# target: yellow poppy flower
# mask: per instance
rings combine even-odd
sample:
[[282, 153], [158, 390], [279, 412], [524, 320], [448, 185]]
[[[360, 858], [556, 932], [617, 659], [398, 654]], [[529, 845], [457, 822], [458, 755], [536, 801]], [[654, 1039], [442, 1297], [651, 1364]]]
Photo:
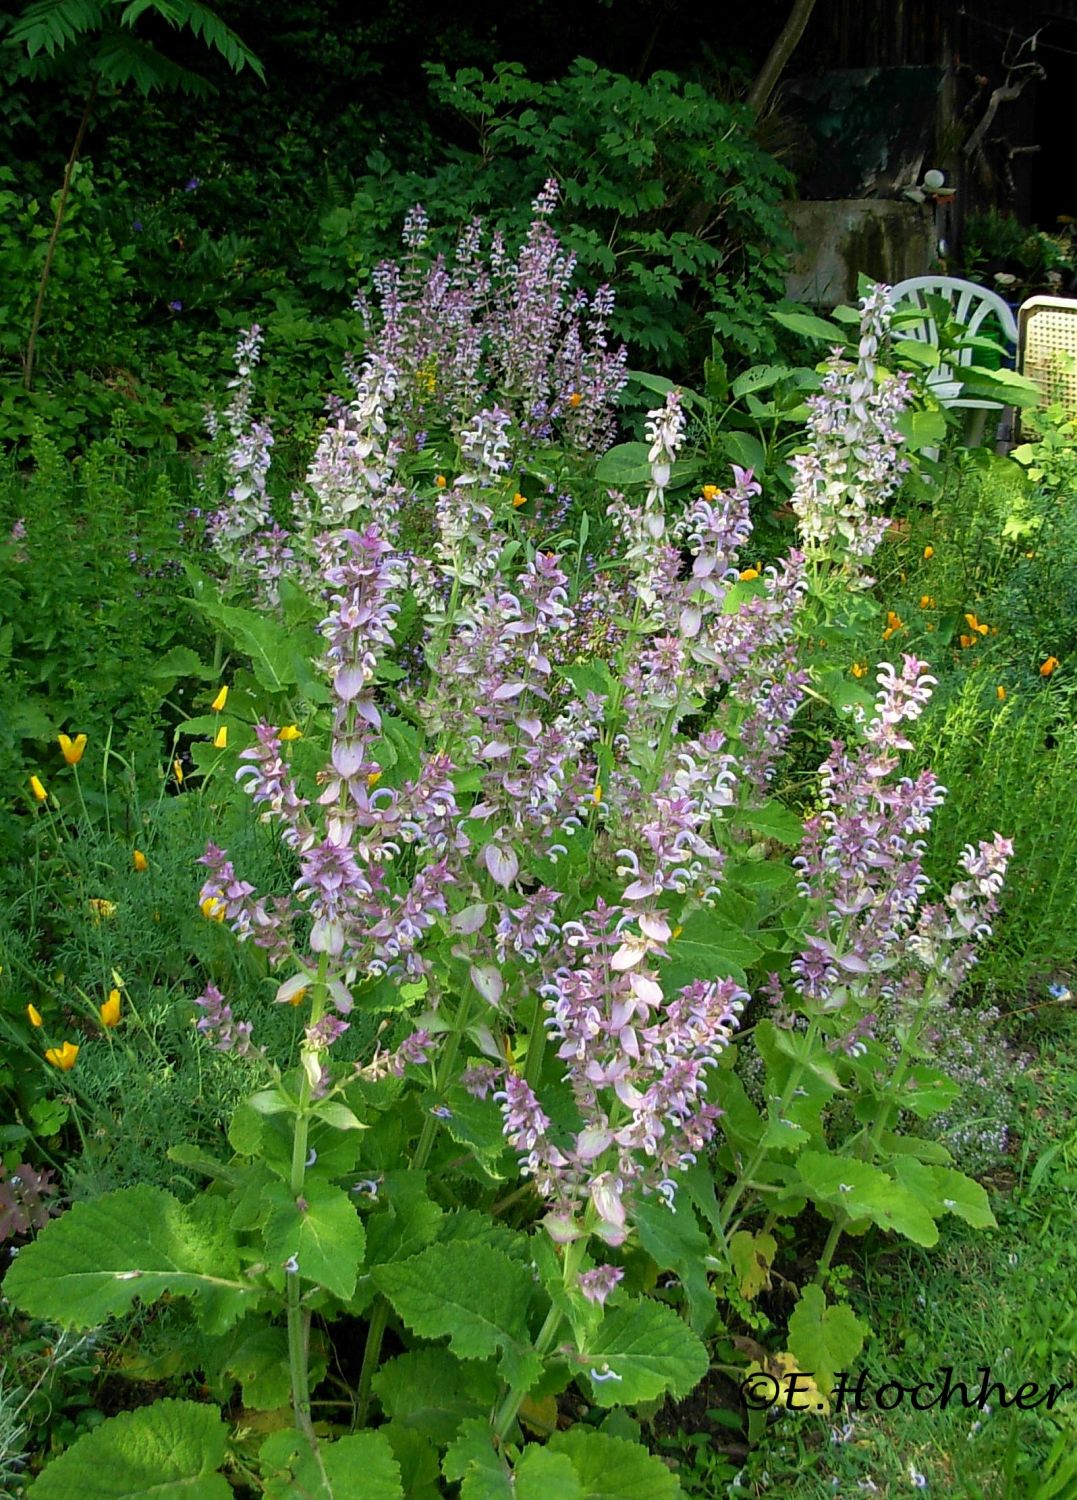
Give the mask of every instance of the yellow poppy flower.
[[982, 636], [987, 635], [989, 628], [986, 624], [981, 624], [978, 620], [976, 615], [968, 613], [963, 616], [971, 631], [975, 632]]
[[184, 780], [184, 774], [181, 761], [178, 758], [173, 761], [173, 770], [176, 781], [178, 785], [182, 785]]
[[930, 560], [934, 555], [935, 550], [931, 545], [924, 546], [923, 555], [924, 560]]
[[39, 1028], [44, 1024], [41, 1015], [34, 1005], [31, 1003], [26, 1006], [28, 1020], [32, 1027]]
[[935, 597], [926, 594], [920, 597], [919, 606], [922, 610], [931, 609], [935, 608], [936, 604]]
[[1003, 685], [999, 684], [996, 688], [996, 696], [1000, 702], [1004, 702], [1007, 697], [1007, 690]]
[[516, 492], [513, 497], [513, 506], [518, 509], [527, 503], [528, 497], [520, 492]]
[[132, 863], [136, 872], [145, 872], [148, 868], [148, 861], [144, 853], [140, 849], [135, 849], [132, 854]]
[[226, 749], [228, 744], [228, 730], [226, 725], [223, 725], [218, 728], [213, 741], [214, 748], [221, 749]]
[[79, 1051], [79, 1045], [66, 1041], [58, 1048], [48, 1048], [45, 1053], [46, 1060], [62, 1071], [69, 1071], [74, 1067]]
[[859, 679], [865, 676], [869, 670], [867, 662], [854, 662], [851, 667], [852, 674], [855, 678]]
[[217, 712], [223, 711], [226, 705], [229, 691], [228, 685], [222, 685], [211, 704], [211, 708]]
[[574, 409], [577, 408], [581, 405], [583, 398], [580, 392], [572, 392], [568, 397], [568, 405]]
[[742, 581], [751, 581], [760, 578], [760, 570], [756, 567], [749, 567], [740, 571], [739, 578]]
[[381, 770], [375, 770], [367, 774], [366, 782], [368, 789], [374, 788], [380, 780], [383, 774]]
[[444, 489], [447, 485], [448, 482], [446, 478], [443, 474], [438, 474], [435, 479], [436, 486], [440, 489]]
[[76, 766], [82, 759], [87, 742], [87, 734], [78, 734], [73, 740], [65, 734], [59, 734], [58, 740], [65, 762], [71, 766]]
[[117, 908], [115, 903], [105, 898], [90, 898], [88, 902], [95, 924], [104, 919], [111, 919], [115, 915]]
[[109, 992], [108, 999], [99, 1008], [100, 1020], [105, 1027], [110, 1029], [116, 1026], [120, 1020], [121, 1010], [121, 992], [114, 988]]
[[47, 799], [47, 793], [41, 781], [36, 775], [32, 775], [29, 780], [30, 789], [34, 797], [37, 801], [42, 802]]
[[702, 487], [702, 497], [709, 502], [713, 501], [720, 492], [720, 487], [713, 484], [707, 484]]
[[278, 737], [281, 742], [294, 742], [302, 737], [301, 732], [295, 724], [291, 724], [282, 727], [279, 732]]
[[1053, 656], [1049, 656], [1044, 662], [1039, 669], [1039, 676], [1046, 678], [1051, 676], [1060, 664], [1059, 660]]
[[904, 628], [904, 623], [895, 611], [887, 611], [887, 624], [882, 633], [882, 637], [884, 641], [889, 640], [892, 635], [898, 631]]
[[959, 637], [959, 642], [962, 649], [968, 649], [976, 643], [974, 637], [962, 634]]

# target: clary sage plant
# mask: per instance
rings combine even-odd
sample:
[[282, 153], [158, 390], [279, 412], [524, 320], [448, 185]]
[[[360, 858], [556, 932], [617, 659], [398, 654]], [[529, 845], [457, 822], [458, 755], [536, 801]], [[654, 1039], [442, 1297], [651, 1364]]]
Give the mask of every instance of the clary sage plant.
[[[774, 1369], [812, 1371], [823, 1406], [835, 1373], [857, 1357], [866, 1331], [848, 1308], [829, 1302], [828, 1270], [843, 1233], [873, 1226], [930, 1246], [944, 1214], [993, 1223], [982, 1188], [953, 1169], [943, 1146], [906, 1127], [946, 1108], [953, 1092], [919, 1055], [924, 1026], [940, 1024], [988, 929], [1011, 847], [1000, 837], [965, 852], [963, 880], [933, 897], [920, 862], [941, 787], [900, 767], [934, 680], [914, 656], [880, 668], [873, 712], [854, 715], [820, 767], [814, 811], [804, 822], [772, 795], [810, 680], [798, 663], [798, 623], [819, 589], [853, 588], [885, 526], [878, 509], [902, 462], [892, 419], [905, 397], [883, 368], [886, 299], [868, 297], [857, 361], [838, 361], [815, 409], [795, 499], [805, 546], [766, 570], [745, 567], [756, 484], [748, 471], [673, 508], [668, 497], [686, 426], [676, 390], [647, 421], [649, 483], [608, 497], [617, 567], [584, 580], [567, 555], [512, 539], [521, 457], [546, 440], [602, 447], [623, 361], [605, 351], [598, 306], [588, 347], [542, 202], [534, 234], [514, 271], [497, 245], [484, 268], [475, 230], [451, 267], [382, 272], [382, 319], [348, 405], [333, 412], [287, 534], [271, 522], [264, 491], [269, 439], [251, 428], [246, 385], [256, 344], [246, 341], [231, 418], [233, 492], [213, 527], [221, 551], [271, 613], [303, 595], [318, 608], [317, 649], [300, 677], [284, 634], [265, 633], [257, 612], [206, 604], [265, 657], [258, 680], [277, 711], [254, 722], [235, 774], [252, 812], [279, 837], [291, 883], [259, 893], [220, 846], [205, 850], [200, 905], [258, 957], [250, 990], [226, 994], [209, 975], [196, 1003], [206, 1041], [246, 1056], [256, 1083], [215, 1158], [175, 1148], [211, 1184], [189, 1203], [145, 1185], [74, 1206], [18, 1258], [6, 1293], [28, 1311], [82, 1328], [167, 1296], [189, 1308], [188, 1363], [224, 1396], [239, 1379], [248, 1407], [290, 1407], [291, 1421], [263, 1439], [233, 1436], [209, 1406], [169, 1400], [110, 1421], [45, 1470], [34, 1496], [82, 1493], [106, 1467], [131, 1487], [153, 1462], [209, 1500], [232, 1493], [222, 1471], [267, 1495], [396, 1500], [458, 1484], [461, 1497], [675, 1496], [677, 1478], [642, 1446], [623, 1409], [690, 1394], [727, 1342], [727, 1308], [761, 1294], [779, 1249], [777, 1229], [812, 1205], [830, 1227], [813, 1284], [803, 1286]], [[419, 422], [448, 435], [454, 462], [433, 492], [401, 481]], [[277, 1067], [258, 1044], [260, 1006], [277, 1003], [301, 1017], [295, 1057]], [[434, 512], [432, 556], [400, 546], [400, 527], [424, 504]], [[736, 1069], [743, 1048], [763, 1059], [766, 1110], [753, 1106]], [[421, 659], [401, 669], [402, 621], [422, 615]], [[506, 404], [490, 404], [483, 359], [493, 359]], [[323, 1396], [330, 1361], [347, 1400]]]

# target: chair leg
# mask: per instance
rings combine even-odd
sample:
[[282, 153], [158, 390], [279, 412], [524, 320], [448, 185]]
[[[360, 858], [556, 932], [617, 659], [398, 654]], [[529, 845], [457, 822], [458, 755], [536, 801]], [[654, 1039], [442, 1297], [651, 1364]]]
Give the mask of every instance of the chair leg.
[[966, 430], [966, 444], [971, 447], [979, 446], [983, 443], [986, 424], [987, 408], [974, 408]]

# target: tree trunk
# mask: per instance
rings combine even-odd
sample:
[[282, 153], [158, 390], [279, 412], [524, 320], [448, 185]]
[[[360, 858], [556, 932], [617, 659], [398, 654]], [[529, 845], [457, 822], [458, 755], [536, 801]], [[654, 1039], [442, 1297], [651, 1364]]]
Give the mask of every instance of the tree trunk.
[[80, 153], [99, 85], [99, 78], [95, 77], [87, 98], [66, 168], [41, 276], [23, 363], [24, 371], [24, 388], [30, 392], [32, 385], [36, 343], [43, 309], [45, 294], [75, 166]]
[[802, 36], [815, 7], [816, 0], [794, 0], [793, 7], [782, 31], [776, 40], [751, 89], [747, 102], [755, 114], [760, 114], [770, 98], [779, 79]]

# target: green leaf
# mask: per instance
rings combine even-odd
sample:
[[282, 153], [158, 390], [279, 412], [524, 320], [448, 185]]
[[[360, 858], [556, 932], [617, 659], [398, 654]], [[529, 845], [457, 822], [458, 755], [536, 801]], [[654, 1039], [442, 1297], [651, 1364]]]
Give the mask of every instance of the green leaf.
[[[596, 480], [601, 484], [618, 487], [636, 484], [649, 484], [651, 479], [651, 466], [648, 458], [649, 444], [641, 442], [630, 442], [617, 445], [609, 450], [598, 460], [594, 470]], [[694, 473], [697, 465], [693, 462], [679, 461], [673, 465], [669, 487], [674, 488]]]
[[308, 1180], [304, 1190], [305, 1210], [299, 1207], [286, 1184], [274, 1184], [266, 1193], [275, 1205], [265, 1224], [264, 1239], [267, 1256], [279, 1266], [295, 1256], [300, 1278], [322, 1286], [345, 1302], [354, 1295], [358, 1269], [365, 1255], [365, 1231], [353, 1202], [343, 1189]]
[[524, 1450], [514, 1470], [514, 1483], [512, 1491], [515, 1500], [583, 1500], [583, 1487], [570, 1457], [536, 1445], [529, 1445]]
[[146, 668], [147, 674], [155, 679], [166, 679], [175, 680], [183, 676], [204, 676], [200, 657], [191, 647], [176, 645]]
[[415, 1255], [436, 1239], [444, 1211], [428, 1197], [426, 1187], [426, 1173], [403, 1169], [384, 1173], [375, 1210], [366, 1220], [368, 1265], [372, 1267], [394, 1260], [403, 1260]]
[[912, 451], [919, 451], [926, 447], [939, 447], [946, 441], [947, 427], [945, 415], [937, 411], [915, 411], [907, 410], [898, 417], [894, 424], [897, 429], [906, 438], [906, 447]]
[[751, 367], [735, 379], [731, 388], [733, 395], [738, 398], [747, 394], [770, 388], [793, 373], [792, 367], [787, 366], [760, 365]]
[[803, 837], [803, 823], [801, 818], [779, 801], [772, 799], [759, 806], [745, 809], [738, 814], [738, 820], [753, 831], [764, 837], [786, 845], [794, 846], [799, 845]]
[[198, 1297], [203, 1324], [212, 1330], [224, 1328], [242, 1314], [245, 1302], [256, 1295], [256, 1289], [241, 1277], [237, 1248], [227, 1226], [227, 1207], [223, 1200], [201, 1200], [209, 1208], [188, 1208], [163, 1190], [141, 1184], [74, 1205], [66, 1214], [48, 1224], [33, 1243], [25, 1247], [5, 1276], [5, 1296], [25, 1311], [69, 1328], [90, 1328], [129, 1310], [136, 1297], [146, 1306], [167, 1293]]
[[997, 1226], [985, 1189], [978, 1183], [961, 1172], [946, 1166], [925, 1164], [907, 1156], [895, 1164], [895, 1176], [911, 1191], [931, 1205], [931, 1211], [936, 1214], [952, 1213], [975, 1228], [993, 1228]]
[[931, 1246], [938, 1241], [938, 1231], [929, 1207], [915, 1194], [877, 1167], [848, 1157], [808, 1151], [801, 1154], [797, 1161], [797, 1173], [814, 1201], [841, 1209], [850, 1219], [867, 1218], [883, 1228], [890, 1229], [924, 1246]]
[[698, 1226], [693, 1209], [688, 1201], [679, 1202], [674, 1214], [663, 1201], [653, 1196], [639, 1200], [635, 1209], [635, 1222], [641, 1244], [661, 1271], [674, 1271], [684, 1287], [688, 1302], [691, 1326], [701, 1334], [705, 1332], [715, 1312], [715, 1297], [708, 1284], [705, 1262], [709, 1249], [709, 1242]]
[[258, 1114], [268, 1116], [293, 1111], [296, 1107], [279, 1088], [268, 1088], [249, 1096], [247, 1103]]
[[228, 1432], [216, 1408], [189, 1401], [167, 1399], [108, 1419], [51, 1462], [27, 1492], [35, 1500], [146, 1500], [232, 1500], [232, 1488], [216, 1471], [226, 1458]]
[[732, 978], [742, 985], [746, 983], [745, 970], [761, 956], [763, 949], [742, 931], [710, 911], [704, 909], [690, 914], [676, 938], [671, 939], [668, 945], [669, 957], [660, 967], [663, 985], [667, 995], [697, 979]]
[[668, 1392], [678, 1398], [686, 1396], [705, 1376], [710, 1365], [705, 1345], [672, 1308], [654, 1300], [640, 1300], [617, 1308], [606, 1315], [579, 1355], [588, 1368], [602, 1373], [615, 1372], [618, 1380], [590, 1381], [592, 1398], [598, 1406], [629, 1405], [654, 1399]]
[[313, 632], [299, 632], [268, 615], [219, 603], [215, 600], [201, 599], [198, 605], [209, 618], [222, 627], [229, 636], [250, 658], [254, 675], [260, 686], [270, 692], [284, 693], [299, 681], [299, 673], [309, 658], [305, 650], [308, 635], [313, 638]]
[[453, 1116], [445, 1121], [445, 1129], [452, 1139], [470, 1148], [485, 1171], [494, 1179], [503, 1179], [516, 1171], [515, 1159], [507, 1147], [504, 1132], [504, 1123], [500, 1108], [492, 1099], [479, 1100], [461, 1087], [455, 1087], [446, 1092], [445, 1101]]
[[567, 1431], [555, 1433], [546, 1446], [547, 1452], [567, 1455], [571, 1460], [581, 1485], [583, 1500], [681, 1500], [683, 1492], [675, 1475], [657, 1458], [648, 1453], [641, 1445], [576, 1425]]
[[461, 1362], [442, 1347], [424, 1347], [402, 1354], [383, 1365], [374, 1377], [373, 1388], [386, 1416], [422, 1433], [439, 1446], [448, 1444], [464, 1419], [484, 1417], [498, 1396], [498, 1380], [491, 1367], [473, 1362]]
[[290, 1378], [286, 1329], [282, 1327], [266, 1325], [251, 1318], [228, 1334], [220, 1347], [207, 1357], [205, 1368], [209, 1379], [222, 1384], [229, 1379], [241, 1382], [243, 1405], [254, 1410], [273, 1411], [287, 1404], [290, 1397]]
[[339, 1100], [325, 1100], [315, 1105], [311, 1112], [314, 1117], [324, 1122], [336, 1130], [346, 1131], [357, 1130], [367, 1130], [369, 1126], [360, 1121], [353, 1110]]
[[387, 1438], [381, 1432], [364, 1432], [321, 1443], [316, 1458], [305, 1436], [291, 1429], [273, 1433], [259, 1449], [265, 1497], [269, 1500], [403, 1500], [400, 1470]]
[[513, 1487], [507, 1468], [493, 1448], [489, 1421], [482, 1419], [473, 1419], [464, 1422], [444, 1455], [442, 1469], [444, 1476], [451, 1481], [461, 1481], [461, 1500], [513, 1500]]
[[788, 1346], [800, 1369], [810, 1374], [824, 1395], [830, 1395], [837, 1372], [850, 1369], [861, 1350], [868, 1330], [844, 1303], [828, 1307], [822, 1288], [808, 1284], [789, 1319]]
[[769, 316], [782, 327], [805, 338], [823, 341], [831, 345], [846, 345], [846, 335], [838, 325], [814, 315], [806, 313], [778, 311], [771, 311]]
[[899, 1105], [910, 1110], [923, 1120], [948, 1109], [960, 1095], [960, 1085], [951, 1077], [941, 1070], [925, 1064], [918, 1064], [910, 1069], [898, 1098]]
[[721, 440], [729, 460], [746, 469], [751, 469], [758, 477], [764, 473], [766, 466], [766, 450], [758, 438], [750, 433], [739, 431], [727, 431]]
[[533, 1286], [528, 1268], [499, 1251], [478, 1242], [434, 1244], [410, 1260], [377, 1267], [373, 1274], [376, 1286], [387, 1297], [408, 1327], [421, 1338], [434, 1339], [448, 1336], [451, 1350], [461, 1359], [484, 1359], [510, 1344], [527, 1341], [526, 1313]]

